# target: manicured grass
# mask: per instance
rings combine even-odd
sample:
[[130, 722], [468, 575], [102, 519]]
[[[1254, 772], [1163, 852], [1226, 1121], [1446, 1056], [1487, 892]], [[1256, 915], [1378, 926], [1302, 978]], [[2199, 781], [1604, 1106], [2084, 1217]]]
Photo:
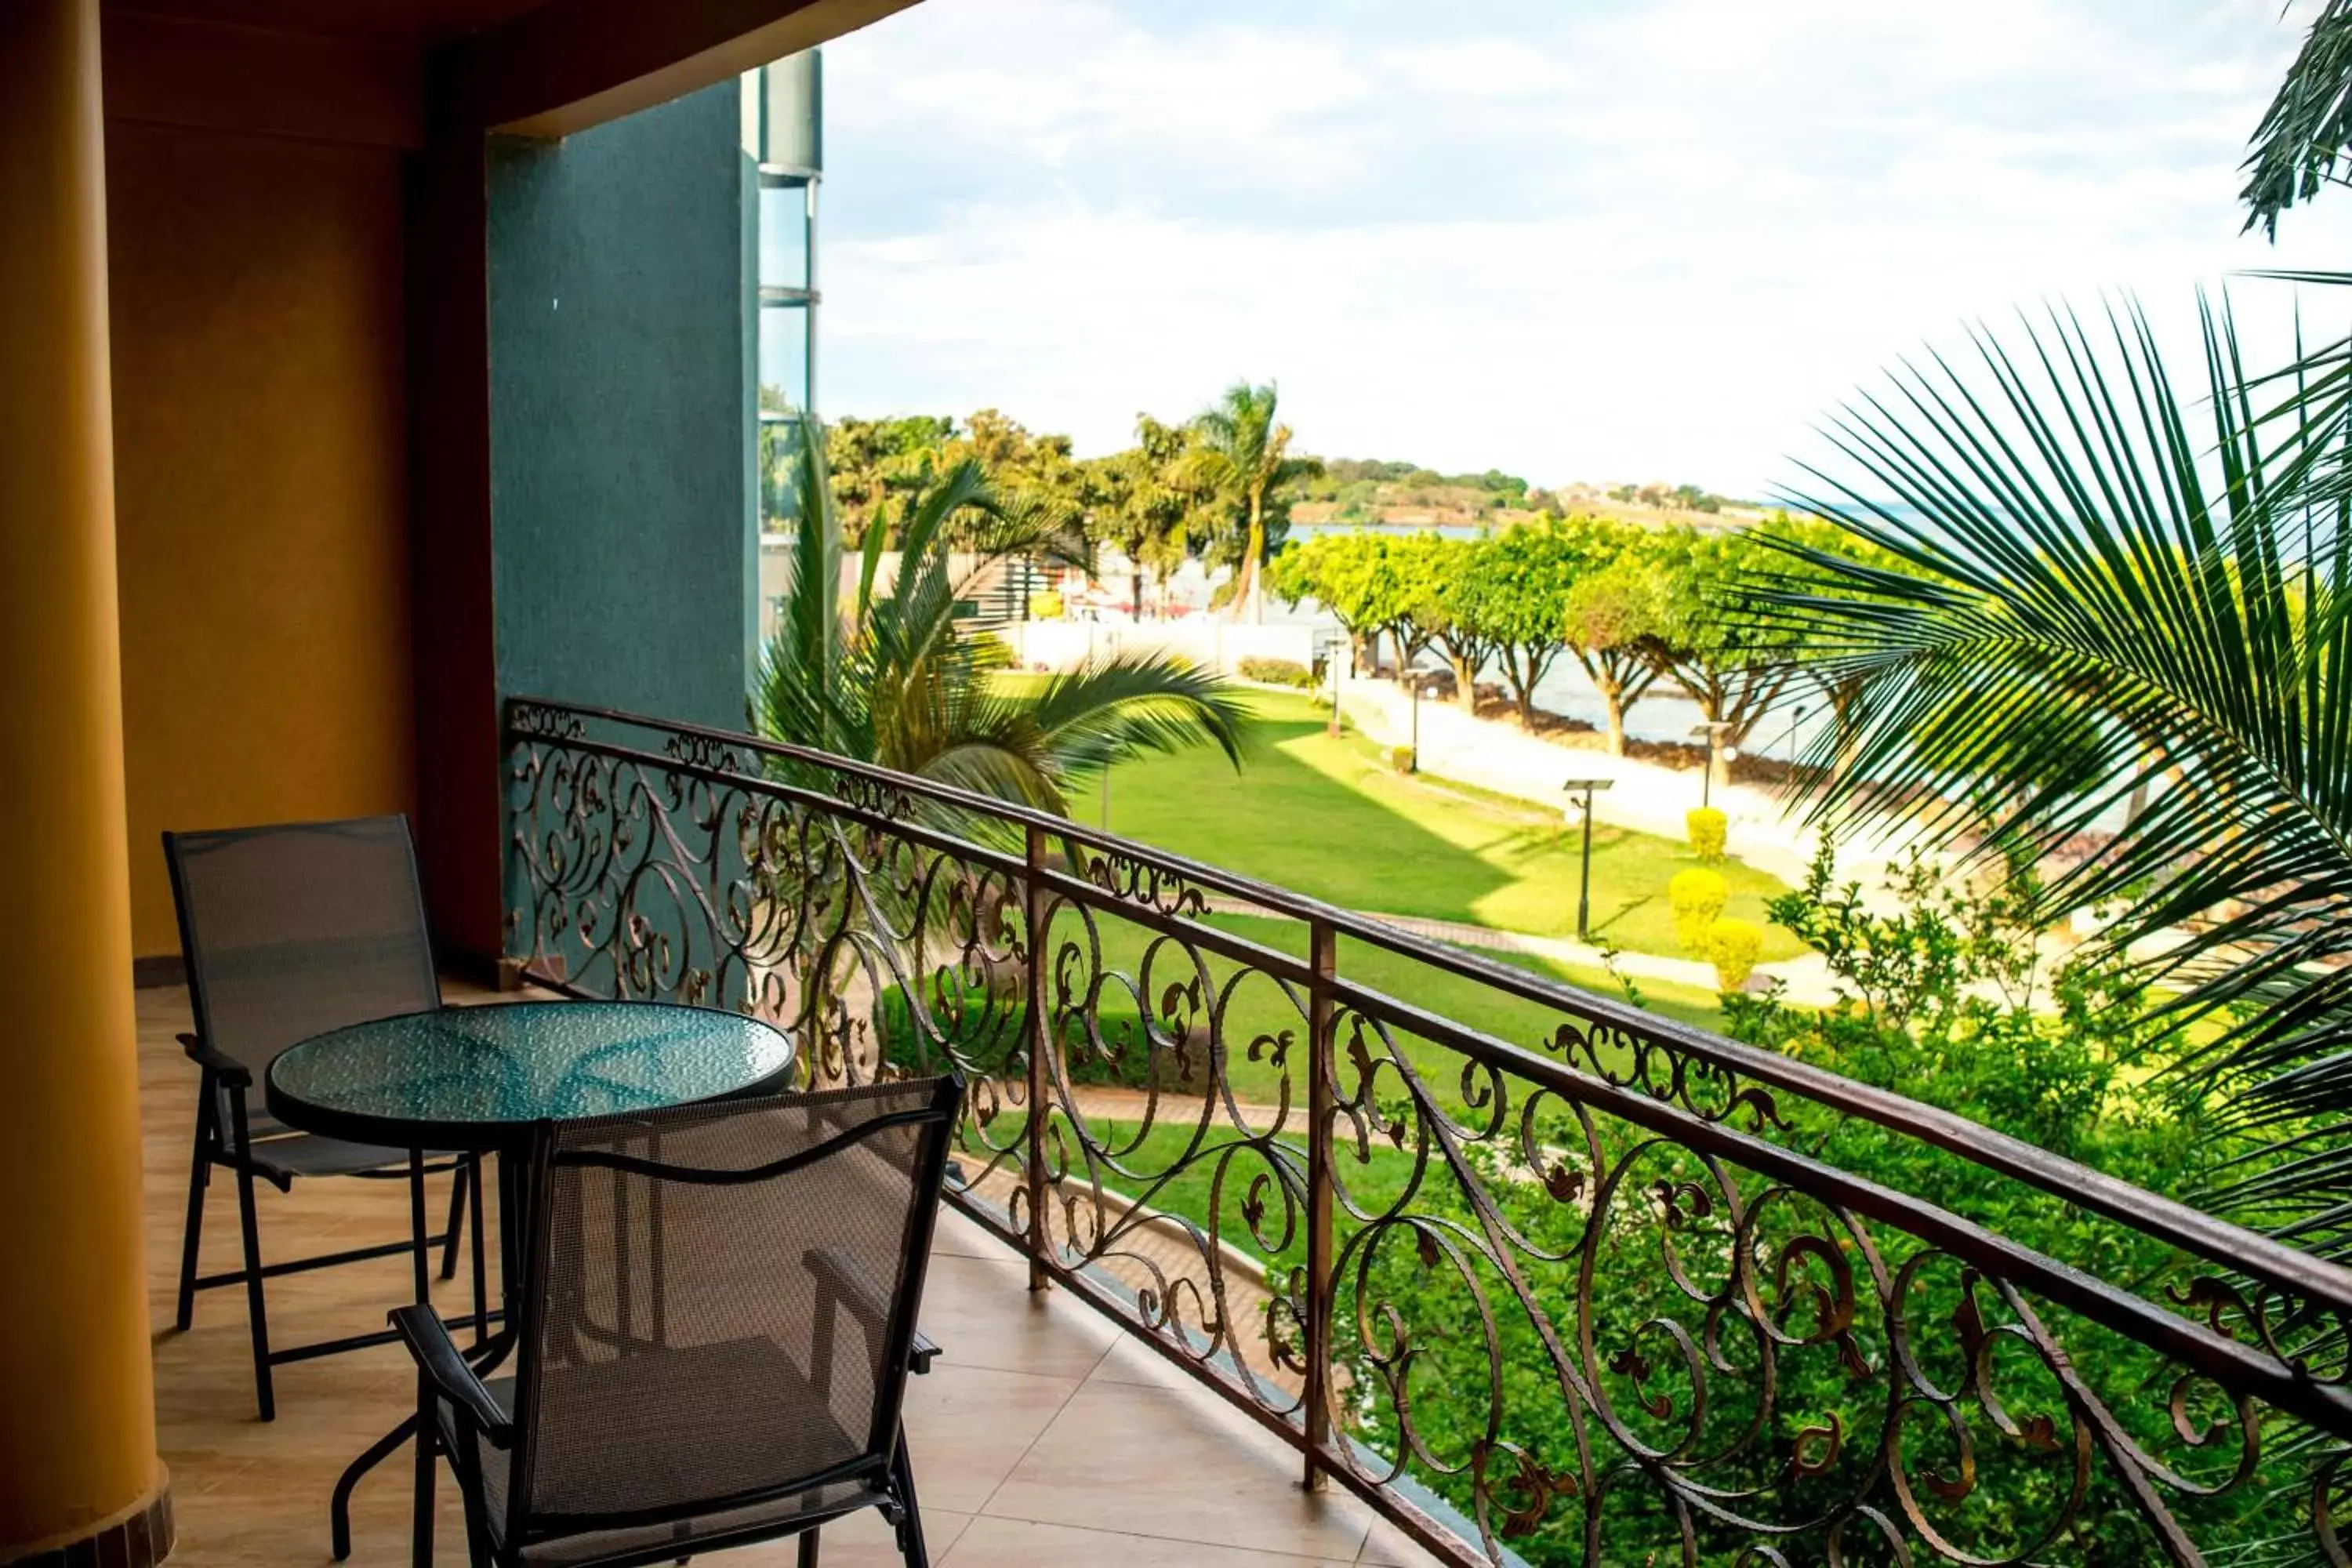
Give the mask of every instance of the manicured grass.
[[[1108, 826], [1123, 835], [1360, 910], [1447, 920], [1546, 937], [1572, 935], [1577, 904], [1581, 830], [1560, 815], [1392, 772], [1374, 748], [1353, 733], [1330, 739], [1323, 714], [1303, 695], [1252, 693], [1260, 722], [1240, 773], [1210, 748], [1144, 759], [1112, 771]], [[1596, 824], [1593, 838], [1591, 916], [1593, 937], [1628, 951], [1685, 957], [1675, 938], [1664, 889], [1673, 875], [1697, 863], [1685, 845], [1622, 828]], [[1732, 892], [1726, 912], [1765, 927], [1764, 959], [1791, 958], [1804, 950], [1794, 935], [1769, 922], [1764, 901], [1786, 889], [1778, 879], [1733, 860], [1719, 867]], [[1100, 821], [1100, 791], [1088, 789], [1075, 805], [1082, 819]]]

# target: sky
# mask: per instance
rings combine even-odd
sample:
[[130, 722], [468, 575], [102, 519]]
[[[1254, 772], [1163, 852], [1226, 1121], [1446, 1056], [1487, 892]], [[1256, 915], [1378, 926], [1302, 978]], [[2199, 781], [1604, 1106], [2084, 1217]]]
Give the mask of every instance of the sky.
[[[1952, 348], [1973, 321], [2012, 331], [2019, 312], [2132, 293], [2191, 364], [2196, 290], [2252, 267], [2352, 267], [2352, 190], [2288, 214], [2275, 246], [2241, 233], [2238, 163], [2310, 14], [2305, 1], [2146, 0], [929, 0], [826, 48], [821, 409], [826, 416], [1000, 409], [1092, 455], [1129, 444], [1136, 414], [1185, 417], [1238, 379], [1276, 382], [1300, 450], [1517, 474], [1540, 485], [1665, 480], [1753, 498], [1795, 481], [1823, 416], [1924, 344]], [[2228, 285], [2257, 343], [2285, 342], [2294, 289], [2242, 279]], [[2303, 308], [2339, 319], [2352, 300], [2306, 289]]]

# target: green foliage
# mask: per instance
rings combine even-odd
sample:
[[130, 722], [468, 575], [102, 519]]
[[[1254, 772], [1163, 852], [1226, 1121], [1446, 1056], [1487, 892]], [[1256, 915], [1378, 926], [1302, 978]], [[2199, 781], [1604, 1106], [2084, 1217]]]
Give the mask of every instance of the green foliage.
[[1720, 808], [1704, 807], [1692, 808], [1685, 816], [1687, 841], [1695, 854], [1704, 862], [1721, 861], [1727, 851], [1728, 817]]
[[1674, 916], [1678, 941], [1686, 951], [1704, 955], [1706, 932], [1720, 917], [1728, 899], [1728, 886], [1723, 876], [1714, 870], [1693, 868], [1677, 873], [1668, 883], [1668, 899]]
[[1229, 389], [1221, 401], [1192, 422], [1192, 445], [1181, 466], [1183, 479], [1202, 495], [1217, 525], [1206, 544], [1210, 560], [1235, 566], [1231, 603], [1238, 614], [1262, 615], [1261, 574], [1268, 554], [1286, 538], [1291, 490], [1298, 482], [1321, 473], [1320, 459], [1289, 455], [1293, 431], [1279, 421], [1276, 387], [1240, 383]]
[[[1003, 645], [955, 617], [956, 604], [970, 595], [950, 558], [951, 544], [971, 553], [973, 573], [1016, 552], [1084, 562], [1086, 546], [1064, 517], [1003, 500], [970, 458], [872, 521], [866, 533], [855, 595], [844, 605], [840, 535], [818, 442], [801, 444], [790, 581], [777, 630], [765, 650], [752, 705], [756, 727], [772, 740], [824, 750], [1065, 816], [1072, 779], [1139, 753], [1213, 742], [1238, 766], [1247, 716], [1237, 690], [1221, 679], [1160, 654], [1121, 655], [1031, 683], [1003, 680]], [[896, 538], [902, 553], [898, 571], [886, 587], [877, 579], [885, 538]]]
[[[1801, 656], [1801, 640], [1788, 636], [1778, 623], [1753, 614], [1753, 601], [1786, 570], [1788, 558], [1756, 531], [1719, 531], [1677, 529], [1663, 531], [1649, 548], [1661, 580], [1642, 653], [1660, 676], [1680, 685], [1708, 722], [1726, 724], [1719, 742], [1725, 748], [1738, 748], [1783, 690]], [[1717, 752], [1717, 777], [1727, 780], [1728, 763]]]
[[1142, 415], [1137, 421], [1137, 446], [1080, 465], [1078, 486], [1087, 535], [1094, 543], [1114, 547], [1129, 562], [1131, 602], [1139, 618], [1145, 608], [1145, 573], [1155, 572], [1164, 577], [1181, 566], [1205, 525], [1200, 497], [1185, 483], [1184, 466], [1190, 447], [1190, 433]]
[[1237, 671], [1243, 679], [1261, 683], [1312, 691], [1317, 686], [1315, 675], [1310, 669], [1296, 661], [1265, 657], [1245, 657], [1237, 661]]
[[2228, 1129], [2258, 1148], [2298, 1142], [2308, 1158], [2209, 1194], [2216, 1205], [2325, 1253], [2352, 1250], [2352, 1164], [2340, 1156], [2352, 1110], [2352, 556], [2334, 507], [2305, 509], [2278, 482], [2308, 455], [2295, 417], [2273, 439], [2250, 413], [2228, 311], [2206, 314], [2203, 384], [2179, 394], [2153, 335], [2137, 311], [2118, 310], [2100, 332], [2064, 314], [2011, 347], [1980, 334], [1981, 376], [1935, 360], [1845, 416], [1837, 432], [1857, 471], [1820, 510], [1862, 541], [1899, 559], [1901, 572], [1799, 550], [1839, 591], [1779, 590], [1765, 602], [1785, 635], [1816, 641], [1830, 668], [1862, 686], [1849, 722], [1853, 766], [1810, 784], [1815, 815], [1903, 821], [1928, 841], [2041, 860], [2064, 847], [2077, 853], [2045, 891], [2053, 911], [2096, 908], [2113, 915], [2096, 945], [2110, 954], [2164, 932], [2141, 973], [2176, 987], [2163, 1054], [2179, 1093], [2226, 1099]]
[[[1439, 1245], [1391, 1241], [1359, 1266], [1343, 1223], [1339, 1319], [1349, 1373], [1361, 1387], [1381, 1376], [1352, 1327], [1375, 1309], [1378, 1345], [1411, 1341], [1412, 1478], [1470, 1511], [1478, 1456], [1498, 1439], [1513, 1458], [1488, 1483], [1528, 1509], [1506, 1543], [1536, 1568], [1684, 1562], [1677, 1520], [1596, 1420], [1571, 1421], [1553, 1345], [1563, 1345], [1570, 1376], [1590, 1376], [1630, 1430], [1662, 1447], [1695, 1423], [1690, 1455], [1754, 1455], [1752, 1468], [1717, 1460], [1691, 1468], [1692, 1481], [1765, 1493], [1761, 1518], [1825, 1517], [1878, 1463], [1903, 1354], [1945, 1388], [1981, 1373], [1958, 1349], [1969, 1323], [2003, 1321], [1993, 1295], [1892, 1226], [1870, 1225], [1874, 1266], [1893, 1272], [1926, 1254], [1905, 1299], [1912, 1336], [1901, 1351], [1865, 1292], [1843, 1335], [1812, 1337], [1828, 1302], [1819, 1237], [1856, 1262], [1843, 1232], [1805, 1199], [1755, 1200], [1769, 1182], [1735, 1173], [1754, 1208], [1678, 1207], [1674, 1194], [1713, 1192], [1708, 1166], [1633, 1126], [1532, 1107], [1526, 1134], [1465, 1150], [1466, 1163], [1508, 1234], [1557, 1338], [1547, 1339], [1504, 1278], [1445, 1236], [1494, 1234], [1458, 1183], [1444, 1173], [1419, 1181], [1410, 1210]], [[2135, 1097], [2122, 1067], [2149, 1031], [2147, 995], [2113, 969], [2073, 964], [2041, 973], [2031, 885], [1958, 894], [1906, 875], [1897, 895], [1921, 900], [1897, 920], [1873, 916], [1823, 860], [1805, 889], [1777, 901], [1776, 913], [1820, 939], [1847, 1000], [1819, 1012], [1726, 988], [1725, 1011], [1738, 1037], [1934, 1102], [1973, 1121], [2143, 1182], [2186, 1182], [2200, 1167], [2199, 1125], [2161, 1102]], [[2181, 1260], [2166, 1247], [2075, 1207], [2063, 1195], [1999, 1181], [1961, 1155], [1784, 1095], [1771, 1138], [1863, 1179], [1944, 1205], [2032, 1248], [2161, 1298], [2181, 1277]], [[2067, 1505], [2073, 1456], [2038, 1447], [2032, 1423], [2047, 1414], [2066, 1432], [2067, 1393], [2021, 1357], [2003, 1356], [1993, 1378], [2018, 1436], [1978, 1426], [1964, 1483], [1941, 1482], [1927, 1513], [1980, 1560], [2008, 1561]], [[2170, 1405], [2179, 1372], [2160, 1355], [2042, 1302], [2038, 1310], [2135, 1440], [2151, 1453], [2182, 1454]], [[2304, 1460], [2266, 1446], [2263, 1472], [2226, 1498], [2172, 1501], [2206, 1550], [2261, 1539], [2290, 1514]], [[2030, 1561], [2132, 1568], [2163, 1557], [2103, 1462], [2095, 1462], [2076, 1527]], [[1736, 1311], [1704, 1313], [1683, 1281], [1715, 1287], [1735, 1222], [1763, 1261], [1764, 1310], [1782, 1337], [1766, 1385]], [[1588, 1184], [1553, 1191], [1528, 1176], [1522, 1148], [1559, 1151], [1571, 1174], [1630, 1161], [1604, 1233], [1588, 1237]], [[1917, 1421], [1899, 1439], [1911, 1474], [1962, 1475], [1945, 1436]], [[1404, 1447], [1386, 1392], [1356, 1403], [1355, 1439], [1384, 1454]], [[1697, 1515], [1694, 1562], [1733, 1568], [1755, 1538]], [[1580, 1479], [1605, 1464], [1613, 1477], [1597, 1557], [1589, 1555]], [[1344, 1138], [1336, 1152], [1343, 1179], [1392, 1182], [1377, 1139], [1360, 1152]], [[2228, 1413], [2202, 1391], [2185, 1386], [2189, 1431]], [[1791, 1476], [1790, 1454], [1831, 1455], [1820, 1433], [1843, 1435], [1823, 1474]], [[1828, 1561], [1818, 1536], [1780, 1543], [1790, 1563]], [[1705, 1427], [1682, 1354], [1706, 1358]], [[2195, 1457], [2207, 1484], [2227, 1475], [2234, 1449]], [[1570, 1483], [1548, 1493], [1517, 1487], [1530, 1473]]]
[[1763, 933], [1755, 923], [1733, 917], [1715, 920], [1704, 932], [1701, 944], [1703, 956], [1716, 970], [1719, 988], [1726, 993], [1738, 992], [1745, 985], [1755, 967], [1762, 948]]
[[2279, 215], [2290, 205], [2312, 200], [2328, 184], [2341, 182], [2347, 150], [2352, 143], [2352, 0], [2325, 0], [2299, 52], [2254, 134], [2252, 150], [2242, 166], [2247, 177], [2241, 197], [2249, 209], [2246, 230], [2260, 226], [2274, 239]]
[[1654, 532], [1612, 521], [1571, 517], [1565, 525], [1584, 534], [1582, 552], [1590, 563], [1570, 586], [1560, 607], [1562, 640], [1602, 698], [1606, 715], [1608, 749], [1613, 755], [1625, 753], [1625, 717], [1659, 678], [1662, 667], [1646, 654], [1660, 620], [1665, 586]]

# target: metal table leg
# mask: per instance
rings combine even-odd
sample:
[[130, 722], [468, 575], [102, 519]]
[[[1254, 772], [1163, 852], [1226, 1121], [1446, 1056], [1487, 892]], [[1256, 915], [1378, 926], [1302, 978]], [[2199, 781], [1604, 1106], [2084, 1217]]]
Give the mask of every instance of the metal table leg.
[[[499, 1331], [468, 1350], [478, 1370], [485, 1371], [503, 1359], [512, 1345], [511, 1322], [521, 1276], [521, 1240], [517, 1227], [528, 1211], [520, 1192], [526, 1160], [498, 1154], [501, 1306], [476, 1318], [478, 1337], [484, 1315], [499, 1325]], [[340, 1476], [331, 1498], [331, 1542], [334, 1561], [347, 1561], [352, 1553], [350, 1503], [359, 1480], [418, 1433], [418, 1415], [413, 1413], [365, 1449]], [[415, 1543], [418, 1565], [430, 1565], [432, 1544], [436, 1447], [427, 1433], [416, 1454]], [[421, 1188], [414, 1188], [413, 1205], [422, 1205]], [[429, 1299], [420, 1287], [420, 1302]]]

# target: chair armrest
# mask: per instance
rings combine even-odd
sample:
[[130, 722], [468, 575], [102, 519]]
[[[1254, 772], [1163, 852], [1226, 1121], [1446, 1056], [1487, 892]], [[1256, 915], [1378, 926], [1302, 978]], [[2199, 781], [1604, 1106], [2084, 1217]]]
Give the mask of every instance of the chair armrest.
[[[871, 1336], [877, 1340], [887, 1330], [890, 1307], [889, 1298], [853, 1258], [835, 1247], [810, 1248], [803, 1256], [803, 1266], [829, 1287], [838, 1300], [855, 1315]], [[908, 1352], [908, 1371], [918, 1374], [928, 1373], [941, 1349], [918, 1330], [913, 1335]]]
[[180, 1033], [176, 1038], [191, 1060], [216, 1076], [227, 1086], [240, 1089], [251, 1087], [250, 1073], [244, 1064], [213, 1048], [198, 1034]]
[[406, 1305], [389, 1313], [391, 1324], [436, 1392], [465, 1413], [496, 1447], [507, 1447], [510, 1439], [510, 1419], [460, 1353], [439, 1316], [427, 1305]]

